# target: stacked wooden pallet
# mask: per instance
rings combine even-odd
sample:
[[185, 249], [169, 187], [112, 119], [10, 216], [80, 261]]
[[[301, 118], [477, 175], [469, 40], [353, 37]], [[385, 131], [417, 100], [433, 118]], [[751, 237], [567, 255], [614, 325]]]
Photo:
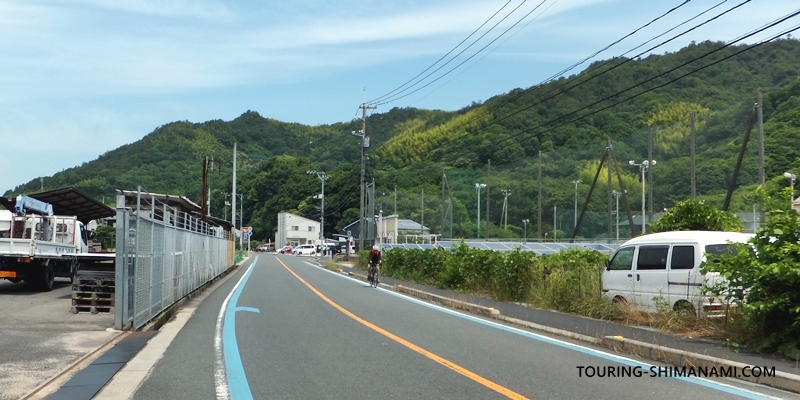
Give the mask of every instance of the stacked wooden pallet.
[[86, 312], [94, 314], [101, 313], [112, 313], [114, 309], [115, 297], [115, 286], [114, 277], [103, 276], [95, 272], [90, 276], [79, 274], [74, 278], [72, 288], [72, 313]]

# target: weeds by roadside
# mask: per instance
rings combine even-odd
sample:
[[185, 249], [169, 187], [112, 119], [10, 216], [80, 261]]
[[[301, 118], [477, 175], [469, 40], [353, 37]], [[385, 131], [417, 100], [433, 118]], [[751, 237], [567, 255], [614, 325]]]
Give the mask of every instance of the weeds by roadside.
[[[739, 308], [731, 308], [724, 318], [703, 318], [674, 311], [668, 306], [655, 313], [642, 311], [626, 304], [617, 304], [601, 297], [602, 287], [601, 278], [607, 256], [598, 252], [574, 249], [559, 253], [539, 256], [532, 253], [518, 251], [504, 253], [473, 249], [463, 244], [449, 251], [444, 249], [421, 250], [405, 249], [394, 249], [384, 254], [384, 275], [423, 284], [475, 294], [503, 301], [523, 302], [534, 308], [550, 309], [598, 319], [618, 321], [628, 326], [644, 326], [666, 331], [686, 337], [719, 339], [736, 346], [747, 341], [752, 335]], [[360, 254], [360, 261], [366, 265], [366, 254]]]

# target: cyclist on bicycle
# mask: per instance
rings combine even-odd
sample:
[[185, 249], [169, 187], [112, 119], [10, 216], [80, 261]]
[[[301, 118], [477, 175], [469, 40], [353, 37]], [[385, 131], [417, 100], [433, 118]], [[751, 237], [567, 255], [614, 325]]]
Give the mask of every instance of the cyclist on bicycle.
[[374, 245], [370, 253], [369, 258], [370, 276], [374, 278], [376, 286], [379, 280], [380, 272], [380, 265], [382, 256], [378, 245]]

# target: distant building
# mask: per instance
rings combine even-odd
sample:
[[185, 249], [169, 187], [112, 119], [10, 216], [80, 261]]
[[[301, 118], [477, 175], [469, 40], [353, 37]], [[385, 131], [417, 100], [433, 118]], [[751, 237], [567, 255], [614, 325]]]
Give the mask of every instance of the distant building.
[[286, 245], [295, 246], [303, 244], [312, 243], [319, 239], [320, 226], [320, 222], [309, 219], [286, 212], [282, 212], [278, 214], [278, 221], [275, 239], [276, 249]]
[[[419, 242], [430, 243], [435, 243], [439, 235], [430, 235], [430, 229], [413, 220], [405, 219], [401, 219], [396, 215], [391, 215], [381, 218], [367, 218], [367, 228], [365, 238], [368, 243], [415, 243]], [[342, 235], [350, 235], [357, 241], [359, 236], [360, 226], [358, 219], [338, 232]]]

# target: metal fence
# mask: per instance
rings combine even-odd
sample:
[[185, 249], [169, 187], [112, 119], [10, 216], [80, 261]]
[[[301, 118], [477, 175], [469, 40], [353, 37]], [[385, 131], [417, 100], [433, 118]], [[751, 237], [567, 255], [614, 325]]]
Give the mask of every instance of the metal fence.
[[216, 227], [158, 201], [155, 197], [142, 192], [137, 198], [135, 205], [125, 206], [125, 195], [117, 195], [117, 235], [115, 307], [115, 328], [120, 329], [139, 329], [168, 307], [222, 273], [234, 263], [234, 241], [224, 229]]

